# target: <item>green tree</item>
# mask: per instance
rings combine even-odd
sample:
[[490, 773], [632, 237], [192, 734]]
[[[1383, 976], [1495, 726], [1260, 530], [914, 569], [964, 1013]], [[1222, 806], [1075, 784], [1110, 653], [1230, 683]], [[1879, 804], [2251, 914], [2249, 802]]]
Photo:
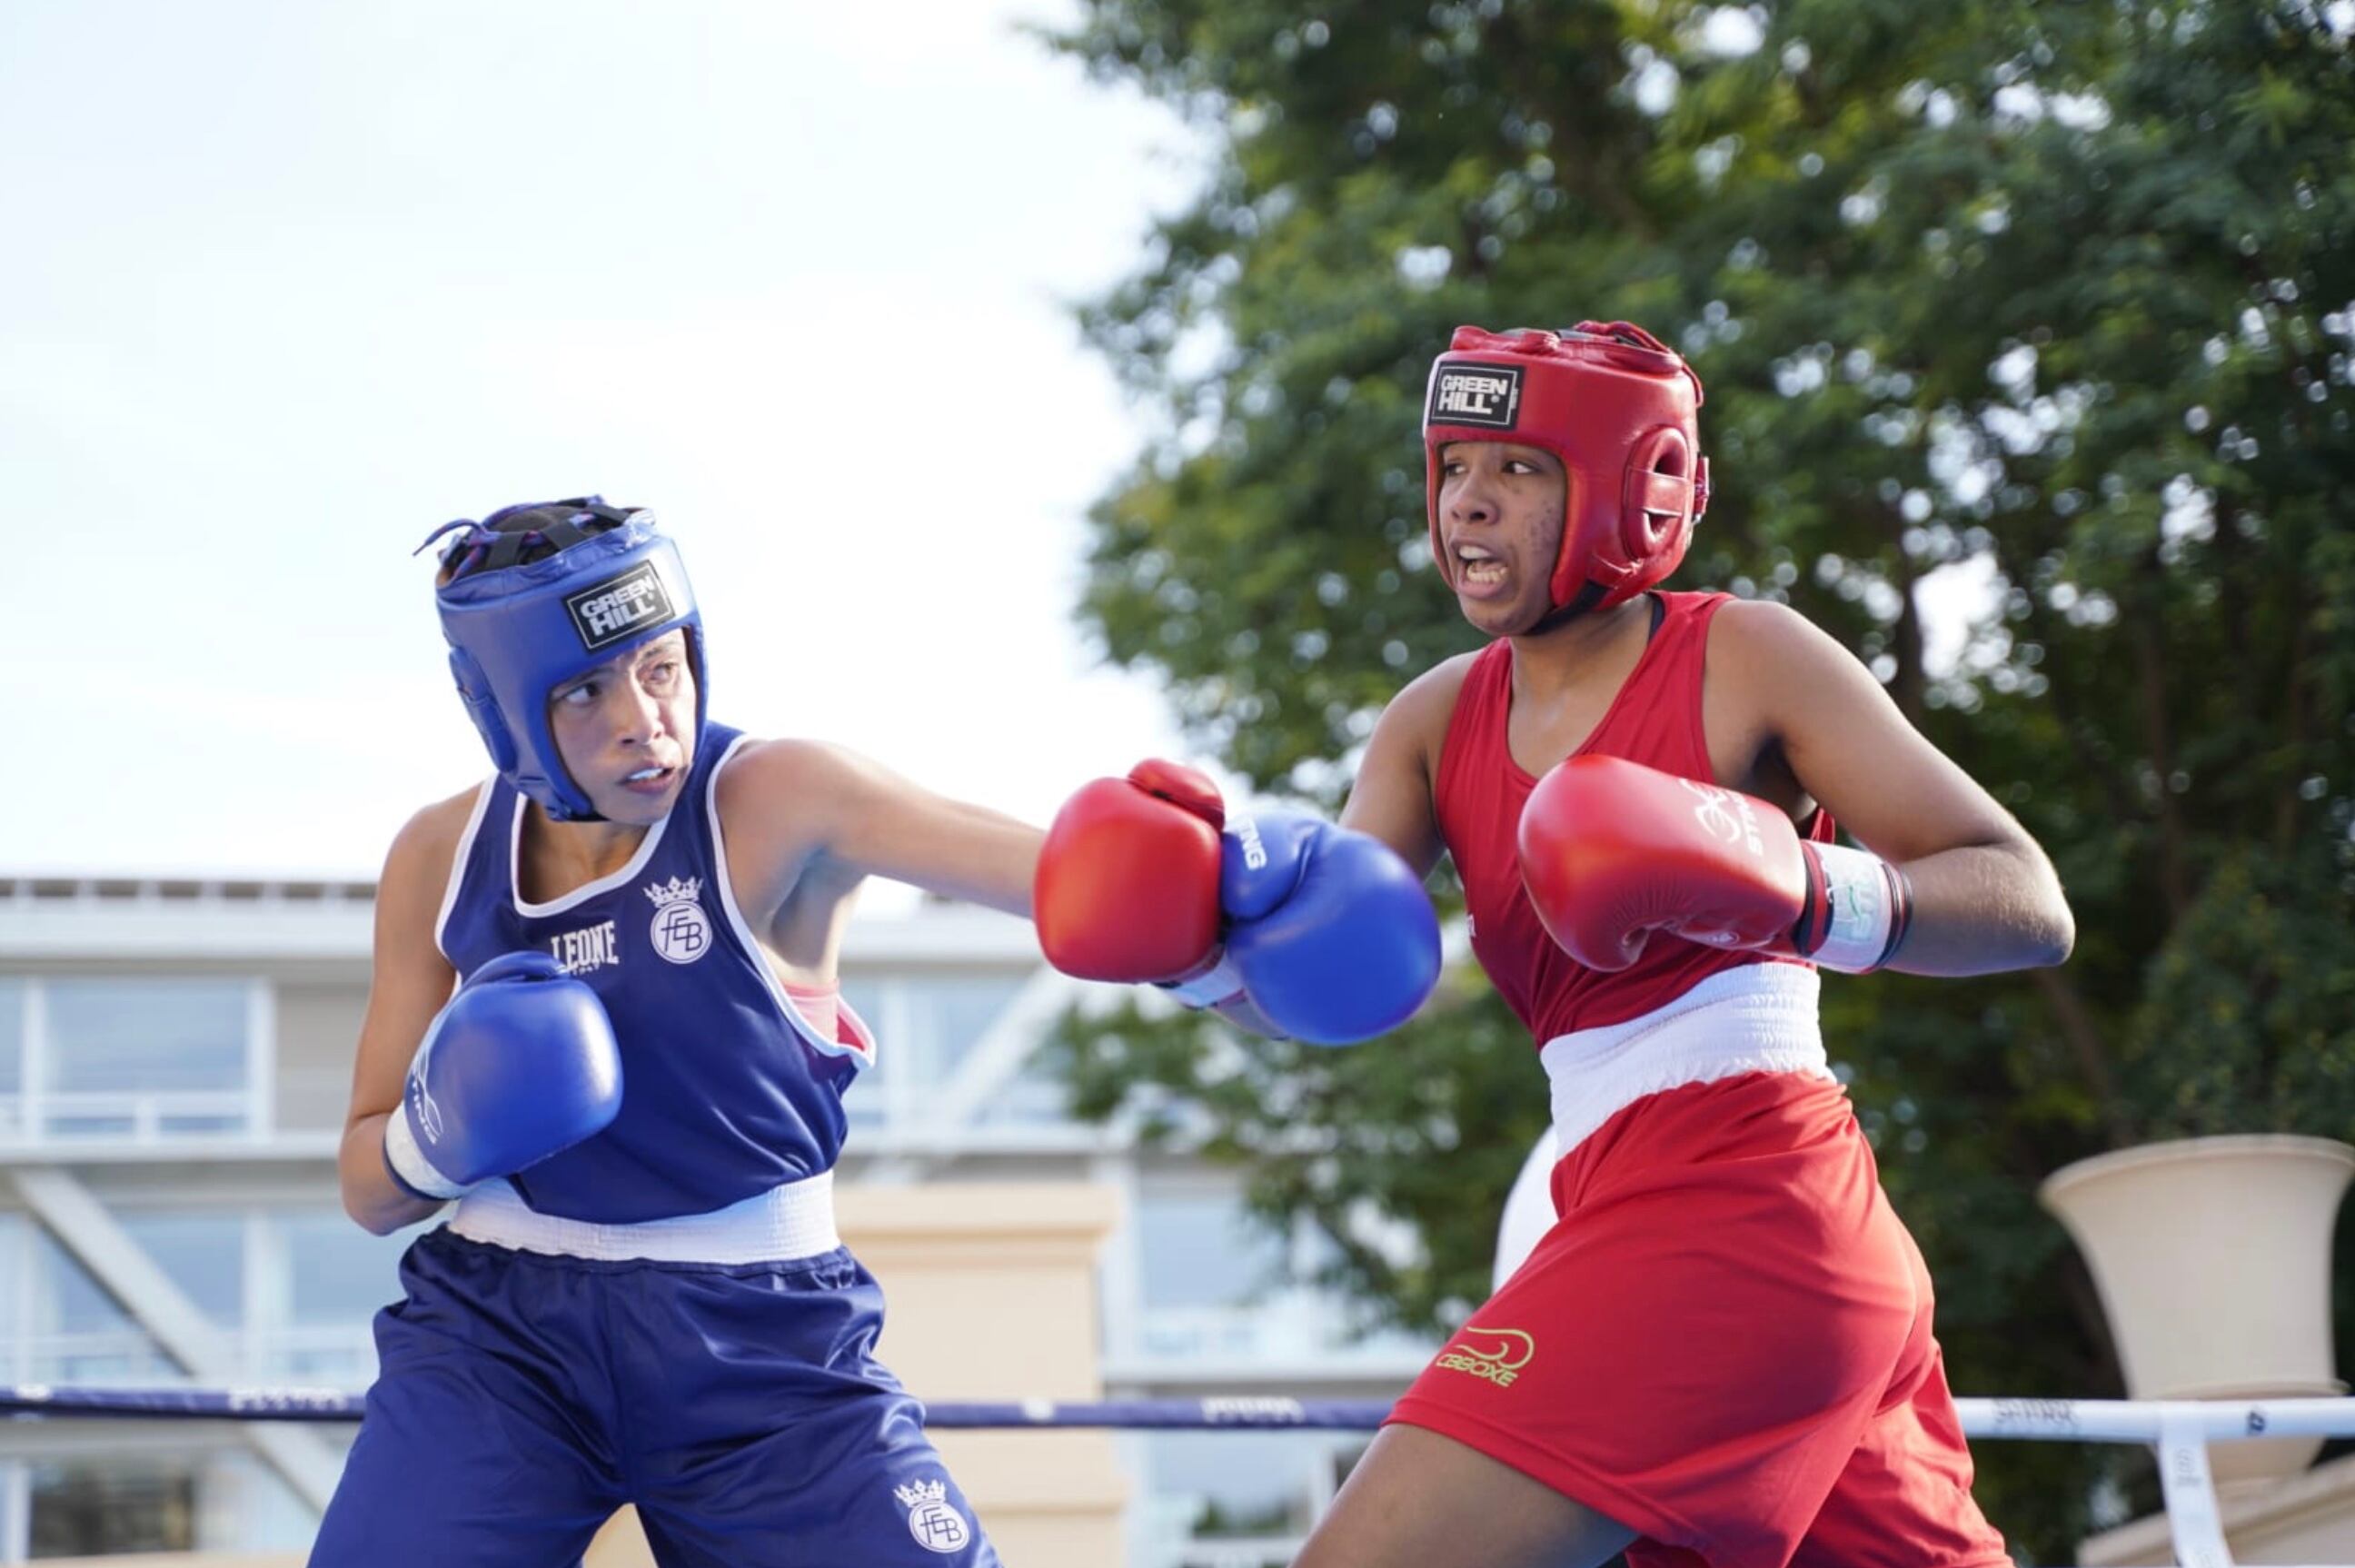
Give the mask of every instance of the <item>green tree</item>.
[[[1922, 728], [2020, 816], [2062, 867], [2081, 933], [2066, 969], [1962, 984], [1886, 976], [1827, 987], [1827, 1028], [1896, 1200], [1941, 1280], [1941, 1333], [1964, 1391], [2099, 1394], [2119, 1390], [2092, 1287], [2034, 1185], [2070, 1158], [2158, 1136], [2275, 1129], [2355, 1136], [2355, 63], [2343, 9], [2282, 0], [1899, 5], [1893, 0], [1804, 0], [1740, 10], [1655, 0], [1369, 1], [1320, 18], [1257, 0], [1093, 0], [1059, 47], [1188, 111], [1217, 155], [1198, 201], [1158, 227], [1140, 271], [1084, 315], [1089, 335], [1158, 417], [1159, 435], [1098, 510], [1083, 616], [1116, 662], [1158, 672], [1196, 740], [1262, 788], [1336, 805], [1375, 714], [1405, 678], [1475, 641], [1428, 570], [1417, 419], [1424, 371], [1451, 327], [1631, 318], [1681, 344], [1703, 374], [1717, 498], [1679, 581], [1785, 599], [1850, 643]], [[1481, 1297], [1496, 1206], [1545, 1109], [1526, 1039], [1473, 977], [1401, 1035], [1350, 1053], [1234, 1043], [1197, 1022], [1122, 1019], [1068, 1030], [1081, 1105], [1099, 1115], [1141, 1100], [1247, 1171], [1262, 1214], [1312, 1217], [1341, 1243], [1333, 1273], [1380, 1318], [1435, 1327]], [[2095, 1473], [2138, 1474], [2119, 1451], [1983, 1445], [1981, 1498], [2038, 1558], [2067, 1553]]]

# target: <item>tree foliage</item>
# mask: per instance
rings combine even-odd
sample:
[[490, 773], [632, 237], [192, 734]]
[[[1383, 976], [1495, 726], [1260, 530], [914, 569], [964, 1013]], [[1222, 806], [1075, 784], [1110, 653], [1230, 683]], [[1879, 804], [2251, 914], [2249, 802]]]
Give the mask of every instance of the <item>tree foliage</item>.
[[[1157, 418], [1152, 445], [1098, 509], [1083, 616], [1116, 662], [1157, 672], [1198, 741], [1262, 788], [1337, 805], [1375, 714], [1405, 678], [1476, 641], [1429, 569], [1417, 420], [1425, 369], [1451, 327], [1630, 318], [1682, 346], [1701, 371], [1718, 496], [1678, 582], [1785, 599], [1849, 643], [1925, 732], [2017, 813], [2059, 863], [2079, 921], [2079, 951], [2064, 970], [1964, 983], [1882, 977], [1827, 987], [1827, 1028], [1896, 1200], [1940, 1278], [1942, 1338], [1966, 1392], [2119, 1392], [2092, 1286], [2034, 1187], [2070, 1158], [2154, 1136], [2275, 1129], [2355, 1136], [2355, 62], [2345, 9], [2292, 0], [1794, 1], [1740, 9], [1660, 0], [1371, 0], [1319, 16], [1264, 0], [1092, 0], [1058, 47], [1187, 111], [1217, 153], [1198, 200], [1157, 227], [1143, 266], [1084, 315], [1090, 336]], [[1312, 1217], [1342, 1242], [1339, 1275], [1378, 1314], [1431, 1327], [1483, 1294], [1488, 1223], [1545, 1105], [1525, 1039], [1473, 982], [1403, 1034], [1350, 1054], [1236, 1046], [1209, 1029], [1127, 1019], [1069, 1031], [1083, 1103], [1100, 1113], [1147, 1093], [1246, 1168], [1263, 1214]], [[2067, 1552], [2103, 1450], [1980, 1450], [1988, 1509], [2039, 1557]]]

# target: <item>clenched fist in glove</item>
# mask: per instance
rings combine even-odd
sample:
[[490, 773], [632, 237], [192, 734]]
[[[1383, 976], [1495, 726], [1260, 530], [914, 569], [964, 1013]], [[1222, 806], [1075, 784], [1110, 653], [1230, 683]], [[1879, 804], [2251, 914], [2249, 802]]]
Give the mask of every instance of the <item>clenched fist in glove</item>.
[[1419, 880], [1390, 848], [1368, 836], [1291, 812], [1229, 819], [1215, 784], [1194, 768], [1148, 760], [1122, 779], [1095, 780], [1071, 797], [1050, 829], [1034, 884], [1034, 911], [1043, 949], [1056, 968], [1083, 978], [1161, 984], [1189, 1005], [1218, 1007], [1241, 997], [1273, 1026], [1292, 1037], [1319, 1044], [1348, 1044], [1388, 1031], [1410, 1017], [1436, 983], [1441, 954], [1435, 916]]
[[1888, 963], [1903, 939], [1911, 910], [1911, 889], [1902, 869], [1864, 850], [1803, 840], [1785, 813], [1752, 796], [1606, 755], [1577, 755], [1556, 766], [1538, 783], [1523, 810], [1518, 833], [1523, 880], [1539, 917], [1560, 947], [1590, 968], [1614, 972], [1634, 963], [1655, 931], [1718, 946], [1783, 954], [1846, 972], [1867, 972]]

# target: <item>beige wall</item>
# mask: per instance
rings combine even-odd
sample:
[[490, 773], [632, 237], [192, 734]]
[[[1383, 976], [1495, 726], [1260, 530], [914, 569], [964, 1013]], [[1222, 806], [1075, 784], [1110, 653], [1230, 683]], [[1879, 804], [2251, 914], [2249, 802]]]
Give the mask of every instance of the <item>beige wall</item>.
[[365, 987], [282, 982], [276, 987], [278, 1072], [275, 1084], [277, 1125], [285, 1130], [334, 1130], [342, 1127], [350, 1093], [352, 1066], [366, 1001]]

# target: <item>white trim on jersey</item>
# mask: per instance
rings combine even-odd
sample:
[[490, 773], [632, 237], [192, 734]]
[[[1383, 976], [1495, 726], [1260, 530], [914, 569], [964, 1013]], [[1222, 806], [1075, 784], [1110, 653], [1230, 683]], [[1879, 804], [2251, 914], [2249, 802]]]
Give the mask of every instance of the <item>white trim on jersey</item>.
[[451, 958], [445, 939], [448, 922], [457, 901], [474, 842], [498, 781], [495, 775], [485, 780], [478, 791], [469, 819], [458, 843], [434, 927], [434, 939], [437, 949], [456, 967], [455, 960]]
[[613, 873], [589, 882], [555, 900], [537, 904], [527, 901], [521, 891], [520, 866], [520, 841], [528, 799], [517, 791], [514, 821], [509, 835], [508, 852], [511, 901], [516, 912], [529, 918], [547, 918], [565, 912], [583, 901], [634, 880], [655, 853], [673, 815], [667, 812], [648, 829], [637, 851], [627, 864]]

